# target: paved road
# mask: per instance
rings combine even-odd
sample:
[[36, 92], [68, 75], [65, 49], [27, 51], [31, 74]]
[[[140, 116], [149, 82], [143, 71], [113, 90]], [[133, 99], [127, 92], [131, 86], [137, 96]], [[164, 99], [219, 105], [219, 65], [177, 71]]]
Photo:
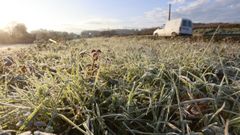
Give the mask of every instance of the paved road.
[[10, 51], [19, 49], [24, 48], [30, 47], [30, 46], [34, 44], [18, 44], [8, 45], [4, 45], [0, 44], [0, 51]]

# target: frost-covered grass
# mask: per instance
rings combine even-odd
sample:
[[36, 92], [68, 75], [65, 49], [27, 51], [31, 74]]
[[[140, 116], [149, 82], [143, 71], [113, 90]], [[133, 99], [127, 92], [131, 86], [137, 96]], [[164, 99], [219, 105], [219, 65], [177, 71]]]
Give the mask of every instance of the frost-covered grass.
[[240, 53], [240, 48], [239, 44], [189, 42], [185, 40], [163, 39], [159, 40], [145, 39], [131, 37], [115, 37], [111, 38], [98, 38], [74, 40], [66, 43], [52, 44], [43, 44], [36, 47], [21, 50], [10, 55], [1, 56], [2, 60], [0, 67], [0, 130], [12, 130], [19, 133], [24, 131], [33, 130], [39, 130], [47, 132], [70, 134], [117, 134], [121, 135], [126, 134], [164, 134], [168, 133], [175, 134], [215, 134], [225, 133], [240, 134]]

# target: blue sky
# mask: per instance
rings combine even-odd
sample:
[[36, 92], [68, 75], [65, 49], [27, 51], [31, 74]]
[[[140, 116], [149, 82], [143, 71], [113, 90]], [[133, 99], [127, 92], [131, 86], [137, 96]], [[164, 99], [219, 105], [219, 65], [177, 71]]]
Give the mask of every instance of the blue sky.
[[25, 23], [29, 30], [29, 31], [42, 28], [45, 29], [49, 29], [73, 32], [80, 32], [86, 29], [102, 29], [125, 28], [135, 28], [154, 27], [162, 25], [166, 21], [168, 13], [168, 4], [171, 3], [173, 10], [173, 18], [183, 17], [192, 19], [195, 22], [240, 22], [240, 0], [1, 0], [0, 9], [0, 27], [4, 27], [13, 23], [11, 22], [18, 22]]

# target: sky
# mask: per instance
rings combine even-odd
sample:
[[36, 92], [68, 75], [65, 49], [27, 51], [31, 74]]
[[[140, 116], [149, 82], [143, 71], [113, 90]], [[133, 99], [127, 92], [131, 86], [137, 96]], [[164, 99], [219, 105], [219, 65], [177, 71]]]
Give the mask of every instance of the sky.
[[194, 22], [221, 22], [240, 23], [240, 0], [0, 0], [0, 28], [5, 28], [14, 23], [24, 23], [27, 27], [29, 31], [40, 29], [45, 29], [52, 30], [73, 32], [78, 33], [83, 30], [106, 29], [138, 28], [146, 28], [160, 26], [165, 23], [168, 17], [168, 4], [172, 3], [172, 18], [177, 18], [182, 17], [191, 19]]

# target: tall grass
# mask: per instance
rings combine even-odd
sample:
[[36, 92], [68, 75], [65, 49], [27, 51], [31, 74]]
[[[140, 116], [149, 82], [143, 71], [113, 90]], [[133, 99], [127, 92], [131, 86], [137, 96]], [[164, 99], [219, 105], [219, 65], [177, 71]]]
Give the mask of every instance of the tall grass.
[[[65, 44], [46, 44], [27, 49], [26, 48], [8, 56], [14, 59], [10, 66], [6, 65], [6, 61], [2, 55], [3, 61], [0, 67], [1, 76], [0, 91], [0, 129], [16, 130], [17, 133], [29, 130], [39, 130], [48, 132], [68, 134], [169, 134], [227, 134], [228, 132], [232, 134], [240, 134], [239, 128], [240, 124], [240, 97], [239, 92], [240, 88], [239, 81], [240, 61], [239, 44], [214, 43], [210, 45], [206, 43], [192, 43], [181, 40], [159, 40], [145, 39], [112, 37], [114, 38], [99, 38], [85, 39], [70, 41]], [[97, 55], [97, 60], [93, 49], [103, 52]]]

